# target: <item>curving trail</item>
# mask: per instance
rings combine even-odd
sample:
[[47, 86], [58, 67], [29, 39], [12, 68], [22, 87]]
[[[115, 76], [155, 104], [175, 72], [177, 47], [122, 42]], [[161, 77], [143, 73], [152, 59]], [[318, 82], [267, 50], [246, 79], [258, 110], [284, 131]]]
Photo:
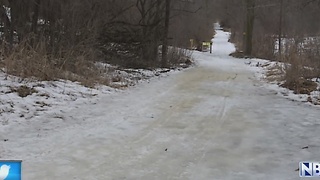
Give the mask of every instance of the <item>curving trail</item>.
[[[103, 180], [108, 179], [134, 179], [141, 180], [160, 179], [192, 179], [196, 180], [219, 179], [257, 179], [261, 180], [280, 179], [299, 179], [297, 169], [299, 161], [308, 160], [320, 160], [318, 135], [320, 124], [319, 117], [320, 113], [317, 108], [289, 101], [276, 95], [273, 91], [264, 88], [263, 83], [255, 79], [253, 71], [240, 60], [228, 56], [234, 49], [233, 45], [227, 42], [229, 34], [218, 30], [213, 42], [213, 54], [194, 52], [194, 56], [198, 63], [198, 66], [170, 76], [140, 85], [125, 92], [103, 98], [96, 105], [85, 105], [66, 113], [71, 122], [66, 121], [65, 126], [58, 130], [54, 130], [49, 134], [35, 142], [25, 138], [23, 144], [28, 151], [20, 151], [12, 145], [11, 155], [24, 159], [23, 174], [25, 179], [44, 179], [48, 180], [69, 179]], [[309, 149], [300, 149], [308, 144]]]

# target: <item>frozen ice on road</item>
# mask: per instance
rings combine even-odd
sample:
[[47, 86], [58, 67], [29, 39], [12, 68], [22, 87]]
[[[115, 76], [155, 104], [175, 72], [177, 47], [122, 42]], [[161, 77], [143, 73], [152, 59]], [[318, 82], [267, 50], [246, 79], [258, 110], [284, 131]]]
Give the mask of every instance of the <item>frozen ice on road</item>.
[[[297, 102], [293, 102], [276, 95], [273, 90], [266, 89], [263, 83], [255, 78], [255, 70], [245, 64], [243, 60], [231, 58], [227, 55], [234, 50], [234, 46], [228, 42], [229, 33], [218, 30], [213, 43], [213, 54], [196, 52], [193, 54], [199, 66], [172, 75], [168, 77], [154, 80], [149, 83], [141, 84], [127, 91], [101, 97], [100, 101], [93, 105], [84, 105], [69, 111], [65, 114], [69, 119], [73, 119], [71, 124], [66, 118], [63, 127], [53, 130], [41, 137], [32, 136], [37, 128], [27, 127], [24, 132], [6, 132], [14, 134], [21, 133], [7, 143], [5, 158], [23, 159], [23, 178], [28, 179], [44, 179], [48, 180], [67, 179], [103, 180], [108, 179], [157, 179], [161, 180], [170, 179], [216, 180], [221, 179], [257, 179], [262, 180], [279, 179], [300, 179], [297, 170], [299, 161], [320, 160], [320, 148], [318, 135], [320, 124], [320, 113], [318, 108]], [[301, 148], [308, 145], [307, 149]]]

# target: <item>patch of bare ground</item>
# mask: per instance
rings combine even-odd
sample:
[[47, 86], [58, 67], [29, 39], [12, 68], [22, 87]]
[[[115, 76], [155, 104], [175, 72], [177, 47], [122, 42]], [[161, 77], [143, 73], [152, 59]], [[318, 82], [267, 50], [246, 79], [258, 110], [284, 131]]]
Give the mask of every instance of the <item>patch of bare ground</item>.
[[14, 93], [17, 93], [20, 97], [24, 98], [22, 97], [26, 97], [33, 94], [33, 93], [37, 93], [37, 90], [32, 87], [27, 87], [29, 86], [21, 85], [23, 86], [15, 87], [10, 87], [10, 91], [11, 89], [10, 93], [16, 92]]
[[296, 94], [306, 94], [310, 95], [311, 92], [318, 90], [318, 84], [310, 80], [302, 78], [297, 79], [292, 81], [286, 81], [285, 83], [281, 84], [281, 87], [287, 88], [291, 90]]

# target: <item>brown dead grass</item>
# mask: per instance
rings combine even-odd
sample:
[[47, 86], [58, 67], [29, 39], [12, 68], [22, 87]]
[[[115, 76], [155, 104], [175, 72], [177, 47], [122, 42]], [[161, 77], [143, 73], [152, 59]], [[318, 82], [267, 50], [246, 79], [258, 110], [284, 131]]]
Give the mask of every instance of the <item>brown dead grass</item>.
[[169, 63], [168, 61], [169, 67], [181, 67], [186, 68], [194, 64], [194, 60], [192, 58], [192, 51], [191, 51], [184, 49], [173, 47], [168, 49], [168, 57]]
[[33, 94], [34, 93], [35, 93], [39, 92], [32, 87], [30, 87], [23, 85], [22, 86], [16, 87], [10, 87], [11, 93], [15, 92], [16, 93], [21, 97], [26, 97]]
[[281, 86], [289, 89], [294, 91], [295, 94], [306, 94], [310, 95], [311, 92], [316, 91], [318, 86], [317, 83], [314, 82], [303, 78], [301, 78], [294, 81], [291, 81], [283, 83]]
[[317, 68], [313, 68], [314, 64], [313, 60], [310, 55], [311, 54], [301, 53], [299, 49], [296, 45], [292, 45], [289, 50], [289, 52], [285, 57], [284, 61], [288, 63], [287, 64], [285, 68], [285, 82], [281, 86], [289, 89], [294, 91], [294, 93], [299, 94], [309, 94], [312, 92], [317, 90], [317, 83], [314, 82], [309, 79], [316, 78], [318, 73], [319, 73]]
[[271, 82], [276, 82], [274, 81], [280, 82], [284, 80], [284, 77], [285, 73], [282, 66], [277, 64], [278, 65], [271, 66], [267, 68], [266, 79]]
[[51, 53], [48, 49], [48, 44], [43, 41], [41, 41], [34, 45], [29, 45], [30, 41], [26, 40], [18, 44], [13, 50], [6, 54], [2, 53], [0, 56], [4, 58], [0, 62], [0, 68], [4, 68], [6, 73], [20, 77], [23, 79], [28, 78], [35, 78], [42, 81], [50, 81], [60, 79], [65, 79], [78, 82], [87, 87], [94, 87], [97, 83], [107, 85], [109, 84], [109, 80], [101, 75], [101, 71], [97, 68], [92, 60], [94, 57], [94, 53], [90, 49], [86, 50], [85, 49], [79, 50], [79, 47], [75, 47], [61, 50], [57, 53]]

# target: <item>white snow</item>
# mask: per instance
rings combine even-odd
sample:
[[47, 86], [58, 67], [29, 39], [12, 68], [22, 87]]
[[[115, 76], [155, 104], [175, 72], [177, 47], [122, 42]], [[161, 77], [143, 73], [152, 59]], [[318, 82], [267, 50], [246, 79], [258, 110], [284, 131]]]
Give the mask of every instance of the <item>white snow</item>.
[[[16, 128], [16, 124], [28, 124], [29, 120], [33, 121], [39, 117], [48, 116], [58, 119], [63, 120], [65, 111], [73, 109], [84, 104], [96, 104], [100, 98], [100, 95], [111, 94], [121, 90], [101, 85], [94, 88], [89, 88], [85, 87], [78, 82], [72, 82], [67, 80], [49, 81], [40, 81], [32, 79], [23, 79], [0, 72], [0, 132], [4, 129]], [[102, 63], [97, 63], [100, 69], [106, 69], [106, 74], [105, 76], [110, 78], [110, 85], [113, 87], [128, 87], [143, 82], [147, 82], [156, 77], [164, 77], [169, 75], [176, 70], [162, 69], [149, 70], [135, 69], [125, 69], [121, 70], [117, 67]], [[25, 97], [20, 97], [16, 91], [21, 87], [25, 87], [33, 89], [33, 93]], [[168, 72], [170, 73], [162, 73], [162, 71]], [[0, 140], [2, 138], [0, 133]]]
[[[86, 88], [78, 83], [74, 83], [69, 81], [54, 81], [50, 82], [48, 81], [22, 80], [16, 77], [6, 75], [0, 72], [0, 93], [0, 124], [1, 122], [0, 130], [13, 127], [14, 129], [17, 124], [24, 124], [36, 117], [40, 117], [44, 115], [49, 114], [58, 118], [62, 118], [62, 113], [68, 109], [72, 109], [81, 104], [88, 103], [95, 103], [98, 99], [97, 95], [116, 91], [111, 88], [105, 87], [101, 87], [98, 89], [94, 89]], [[20, 97], [15, 90], [22, 86], [26, 86], [35, 90], [37, 92], [25, 97]]]
[[[278, 78], [285, 74], [285, 66], [289, 66], [289, 64], [284, 64], [284, 63], [266, 60], [252, 58], [254, 59], [247, 59], [245, 60], [245, 64], [251, 67], [255, 72], [255, 76], [260, 80], [264, 82], [263, 87], [270, 90], [274, 91], [274, 93], [283, 98], [285, 98], [289, 100], [294, 101], [305, 103], [309, 105], [314, 106], [320, 107], [319, 105], [315, 105], [314, 103], [310, 103], [307, 98], [311, 98], [313, 102], [320, 102], [320, 83], [318, 80], [320, 77], [311, 79], [314, 82], [318, 84], [318, 88], [317, 90], [310, 93], [310, 95], [304, 94], [295, 94], [294, 91], [281, 87], [280, 85], [284, 83], [285, 81]], [[267, 75], [269, 71], [273, 71], [274, 75]]]
[[[213, 41], [213, 54], [194, 51], [194, 56], [198, 66], [184, 71], [173, 73], [168, 77], [156, 78], [123, 91], [109, 93], [109, 89], [89, 92], [85, 89], [78, 91], [77, 100], [69, 101], [73, 96], [64, 95], [82, 87], [70, 82], [55, 82], [60, 90], [56, 93], [50, 88], [50, 83], [44, 83], [46, 88], [36, 87], [40, 93], [48, 91], [58, 97], [47, 100], [54, 105], [46, 112], [22, 121], [15, 115], [7, 116], [9, 124], [0, 125], [0, 159], [23, 159], [23, 178], [28, 179], [84, 179], [88, 180], [123, 179], [256, 179], [264, 180], [277, 179], [299, 179], [297, 170], [299, 161], [320, 161], [320, 140], [317, 135], [320, 125], [318, 108], [297, 102], [288, 101], [255, 76], [262, 69], [246, 65], [247, 60], [231, 58], [227, 55], [236, 49], [228, 41], [229, 33], [217, 30], [216, 37]], [[32, 107], [38, 93], [19, 101], [23, 103], [17, 112], [24, 112], [23, 106]], [[5, 86], [18, 85], [12, 80], [13, 84], [0, 85], [3, 91], [8, 91]], [[88, 96], [95, 96], [88, 98], [80, 98], [79, 92]], [[10, 121], [20, 121], [10, 126]]]

